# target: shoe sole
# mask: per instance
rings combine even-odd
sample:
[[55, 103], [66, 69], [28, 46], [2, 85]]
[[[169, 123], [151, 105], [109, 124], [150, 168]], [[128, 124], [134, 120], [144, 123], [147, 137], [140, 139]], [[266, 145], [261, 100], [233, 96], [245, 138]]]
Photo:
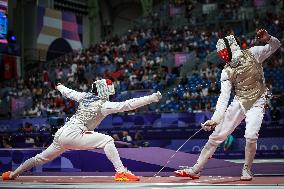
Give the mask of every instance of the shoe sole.
[[119, 182], [127, 181], [125, 182], [130, 181], [138, 181], [141, 179], [136, 179], [122, 178], [115, 178], [115, 181], [121, 181]]
[[190, 175], [185, 173], [183, 174], [175, 172], [176, 176], [181, 177], [188, 177], [192, 179], [199, 179], [199, 177], [191, 176]]
[[244, 181], [251, 181], [252, 179], [253, 178], [247, 179], [242, 178], [239, 180]]
[[194, 180], [197, 179], [201, 178], [200, 177], [188, 176], [189, 177]]

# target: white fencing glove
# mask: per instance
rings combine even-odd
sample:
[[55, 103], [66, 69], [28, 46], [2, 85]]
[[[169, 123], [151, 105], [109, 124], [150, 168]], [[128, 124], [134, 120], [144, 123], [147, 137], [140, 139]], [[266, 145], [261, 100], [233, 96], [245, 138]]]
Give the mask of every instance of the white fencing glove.
[[152, 94], [153, 97], [154, 95], [154, 102], [158, 102], [162, 97], [161, 93], [158, 91], [157, 92]]
[[215, 121], [211, 120], [207, 120], [205, 123], [201, 123], [201, 128], [202, 126], [203, 130], [207, 131], [211, 131], [212, 130], [216, 127], [217, 123]]

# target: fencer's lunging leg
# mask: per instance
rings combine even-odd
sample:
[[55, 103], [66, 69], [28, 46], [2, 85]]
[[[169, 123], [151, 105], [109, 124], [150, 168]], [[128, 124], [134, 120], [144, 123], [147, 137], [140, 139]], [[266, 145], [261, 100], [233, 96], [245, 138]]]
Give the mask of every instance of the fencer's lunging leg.
[[105, 145], [104, 150], [106, 155], [110, 161], [111, 161], [115, 168], [116, 172], [122, 172], [126, 171], [125, 167], [123, 165], [119, 156], [119, 154], [116, 148], [113, 140], [110, 141]]
[[209, 158], [213, 155], [217, 147], [217, 145], [215, 145], [209, 142], [207, 142], [203, 148], [196, 163], [193, 167], [193, 169], [195, 173], [199, 173], [203, 168], [207, 162]]
[[33, 157], [27, 160], [22, 164], [14, 171], [10, 174], [10, 178], [14, 179], [15, 178], [17, 177], [24, 172], [28, 170], [29, 170], [37, 165], [35, 157]]
[[36, 155], [36, 156], [31, 158], [27, 160], [22, 164], [14, 171], [10, 174], [10, 178], [14, 179], [24, 172], [36, 166], [38, 166], [46, 163], [54, 159], [64, 152], [64, 150], [54, 146], [56, 145], [53, 142], [48, 148], [41, 153]]

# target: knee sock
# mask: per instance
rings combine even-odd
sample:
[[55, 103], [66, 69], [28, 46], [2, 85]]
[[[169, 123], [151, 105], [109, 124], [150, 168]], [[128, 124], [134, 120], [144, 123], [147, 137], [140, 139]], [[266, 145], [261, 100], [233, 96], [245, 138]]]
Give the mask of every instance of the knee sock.
[[245, 154], [245, 161], [244, 166], [247, 166], [249, 170], [251, 170], [252, 164], [256, 153], [257, 145], [257, 140], [255, 139], [246, 139]]
[[17, 177], [24, 172], [31, 169], [32, 168], [36, 166], [42, 165], [52, 160], [58, 156], [62, 153], [63, 153], [63, 150], [59, 151], [55, 151], [56, 149], [51, 145], [45, 150], [41, 153], [36, 155], [36, 156], [26, 160], [26, 161], [19, 166], [16, 170], [12, 172], [10, 176], [11, 178], [15, 178]]
[[198, 173], [199, 172], [201, 171], [207, 162], [210, 157], [211, 159], [211, 157], [214, 153], [217, 147], [217, 145], [214, 145], [208, 142], [207, 142], [203, 148], [196, 163], [193, 167], [194, 172]]
[[105, 153], [109, 160], [111, 161], [115, 168], [116, 172], [122, 172], [126, 171], [126, 169], [123, 165], [120, 158], [117, 150], [115, 146], [113, 141], [111, 141], [107, 143], [104, 148]]
[[36, 161], [34, 157], [32, 158], [31, 158], [27, 160], [22, 164], [14, 171], [12, 172], [10, 176], [11, 178], [15, 178], [17, 177], [24, 172], [28, 170], [29, 170], [35, 166], [36, 166]]

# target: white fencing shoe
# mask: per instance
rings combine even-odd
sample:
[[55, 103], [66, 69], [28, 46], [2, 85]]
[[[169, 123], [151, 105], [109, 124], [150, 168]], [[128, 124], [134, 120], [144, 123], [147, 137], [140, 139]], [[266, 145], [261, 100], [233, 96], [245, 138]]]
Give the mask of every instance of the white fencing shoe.
[[242, 175], [240, 180], [243, 181], [251, 181], [253, 178], [253, 174], [249, 169], [247, 165], [245, 165], [242, 170]]

